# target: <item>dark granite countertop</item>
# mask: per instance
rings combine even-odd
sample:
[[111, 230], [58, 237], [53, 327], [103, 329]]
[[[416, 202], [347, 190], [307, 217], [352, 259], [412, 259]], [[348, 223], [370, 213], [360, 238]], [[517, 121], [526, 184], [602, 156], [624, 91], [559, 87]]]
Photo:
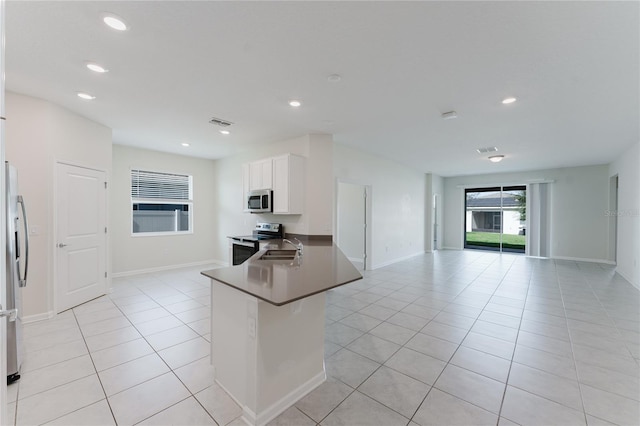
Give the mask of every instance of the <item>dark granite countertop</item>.
[[241, 265], [203, 271], [203, 275], [272, 304], [279, 306], [361, 279], [363, 277], [336, 245], [330, 242], [316, 241], [309, 241], [304, 244], [303, 255], [291, 260], [263, 260], [259, 258], [268, 250], [275, 249], [293, 250], [294, 247], [280, 240], [274, 240]]

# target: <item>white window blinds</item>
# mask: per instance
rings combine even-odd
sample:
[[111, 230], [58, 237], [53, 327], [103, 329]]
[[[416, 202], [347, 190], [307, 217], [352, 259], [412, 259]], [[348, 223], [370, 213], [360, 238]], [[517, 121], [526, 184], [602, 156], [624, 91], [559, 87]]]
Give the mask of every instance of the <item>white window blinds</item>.
[[156, 172], [140, 170], [131, 170], [131, 195], [132, 199], [143, 200], [169, 200], [192, 201], [191, 176]]

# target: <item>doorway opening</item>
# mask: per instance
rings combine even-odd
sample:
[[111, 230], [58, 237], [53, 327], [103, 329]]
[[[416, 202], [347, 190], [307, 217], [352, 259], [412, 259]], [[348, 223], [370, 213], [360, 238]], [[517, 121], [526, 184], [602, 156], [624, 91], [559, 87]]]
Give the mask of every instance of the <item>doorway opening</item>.
[[608, 260], [614, 263], [617, 261], [617, 239], [618, 217], [618, 175], [610, 177], [609, 200], [609, 210], [608, 214], [609, 220], [609, 249]]
[[521, 185], [480, 188], [473, 188], [465, 189], [465, 234], [464, 247], [470, 249], [475, 249], [517, 253], [525, 253], [526, 249], [526, 185]]
[[360, 270], [365, 270], [369, 267], [367, 254], [368, 238], [367, 220], [368, 212], [368, 191], [366, 185], [357, 184], [342, 182], [338, 182], [337, 197], [336, 243], [351, 262]]
[[438, 250], [438, 217], [437, 213], [438, 209], [438, 195], [434, 193], [433, 198], [433, 251]]

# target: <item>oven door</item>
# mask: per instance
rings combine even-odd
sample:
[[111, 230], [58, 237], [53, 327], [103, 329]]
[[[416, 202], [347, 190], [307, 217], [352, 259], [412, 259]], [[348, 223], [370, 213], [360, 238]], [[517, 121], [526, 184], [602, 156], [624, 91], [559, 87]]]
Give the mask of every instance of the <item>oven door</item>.
[[239, 265], [243, 263], [256, 253], [258, 252], [259, 248], [258, 242], [247, 242], [243, 241], [231, 240], [231, 244], [230, 257], [232, 265]]

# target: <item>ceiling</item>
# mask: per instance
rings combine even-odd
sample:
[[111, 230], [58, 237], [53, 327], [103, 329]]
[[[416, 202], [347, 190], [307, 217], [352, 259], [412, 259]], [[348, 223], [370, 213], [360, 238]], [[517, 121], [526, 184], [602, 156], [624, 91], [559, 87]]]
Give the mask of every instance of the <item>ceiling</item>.
[[[514, 171], [609, 163], [639, 139], [640, 11], [638, 2], [225, 2], [124, 1], [120, 2], [59, 1], [7, 1], [6, 6], [6, 89], [45, 99], [113, 129], [113, 143], [213, 159], [228, 156], [255, 146], [311, 133], [330, 133], [340, 143], [395, 160], [418, 170], [447, 176]], [[100, 22], [103, 12], [117, 13], [131, 28], [123, 33], [112, 30]], [[500, 163], [491, 163], [475, 148], [495, 146], [507, 157]], [[234, 123], [226, 137], [207, 121], [214, 116]], [[86, 61], [96, 61], [110, 70], [105, 74], [95, 74], [84, 67]], [[95, 100], [83, 101], [75, 95], [81, 90], [97, 96]], [[441, 113], [456, 110], [458, 119], [441, 120]], [[500, 101], [507, 96], [518, 97], [516, 102], [505, 106]], [[289, 99], [299, 99], [303, 105], [296, 109], [288, 106]], [[339, 82], [327, 81], [330, 74], [340, 74]]]

